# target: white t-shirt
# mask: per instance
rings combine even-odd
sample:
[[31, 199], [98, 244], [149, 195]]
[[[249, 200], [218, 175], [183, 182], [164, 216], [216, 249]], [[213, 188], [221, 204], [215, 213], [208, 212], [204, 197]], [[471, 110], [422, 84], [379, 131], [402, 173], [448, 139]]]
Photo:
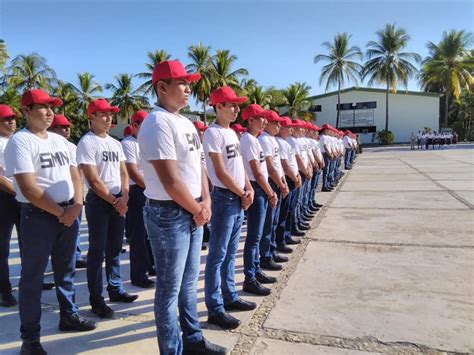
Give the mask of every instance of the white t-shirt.
[[195, 127], [188, 118], [180, 115], [176, 115], [169, 112], [160, 107], [155, 107], [149, 114], [142, 124], [138, 136], [138, 140], [143, 167], [144, 177], [146, 188], [144, 193], [146, 197], [158, 200], [172, 200], [166, 191], [150, 161], [155, 160], [173, 160], [177, 161], [179, 175], [193, 197], [197, 198], [201, 196], [201, 172], [202, 166], [201, 159], [202, 147], [199, 136]]
[[352, 148], [350, 142], [351, 144], [351, 138], [349, 136], [345, 135], [343, 138], [344, 146], [345, 148], [350, 149]]
[[6, 166], [5, 167], [4, 153], [6, 146], [9, 140], [9, 138], [1, 136], [0, 137], [0, 177], [4, 177], [13, 184], [13, 180], [5, 176]]
[[[67, 140], [61, 136], [51, 132], [47, 132], [47, 138], [40, 138], [25, 128], [12, 136], [6, 147], [4, 155], [6, 167], [5, 175], [12, 178], [15, 174], [30, 173], [34, 173], [36, 178], [37, 185], [45, 191], [54, 201], [58, 203], [67, 201], [73, 198], [74, 192], [70, 171], [70, 166], [78, 166], [70, 155]], [[26, 203], [30, 201], [23, 195], [15, 180], [13, 182], [16, 193], [16, 198], [19, 202]]]
[[[326, 153], [326, 150], [324, 146], [328, 147], [329, 143], [329, 137], [326, 135], [323, 134], [319, 136], [319, 140], [320, 148], [322, 153]], [[328, 153], [330, 153], [329, 151]]]
[[301, 137], [297, 139], [297, 143], [299, 146], [300, 152], [300, 156], [305, 167], [307, 167], [309, 161], [308, 152], [308, 145], [307, 141], [305, 137]]
[[[139, 146], [138, 142], [136, 138], [130, 135], [124, 138], [121, 142], [124, 153], [126, 159], [126, 163], [136, 164], [139, 173], [143, 176], [143, 170], [142, 163], [140, 157], [140, 153]], [[136, 183], [129, 177], [129, 185], [136, 185]]]
[[316, 139], [312, 139], [310, 140], [312, 145], [313, 153], [318, 159], [322, 161], [323, 159], [323, 158], [319, 142]]
[[263, 132], [258, 139], [262, 147], [263, 151], [265, 157], [270, 156], [272, 157], [272, 160], [275, 167], [279, 176], [283, 178], [284, 174], [280, 159], [279, 146], [277, 142], [275, 137], [269, 135], [267, 132]]
[[259, 170], [266, 180], [268, 180], [268, 172], [265, 160], [263, 149], [258, 139], [246, 131], [241, 137], [240, 141], [241, 145], [241, 149], [244, 166], [247, 175], [251, 181], [256, 181], [253, 173], [249, 163], [250, 161], [255, 160], [259, 163]]
[[[77, 160], [78, 164], [92, 165], [96, 166], [100, 178], [112, 194], [118, 194], [121, 190], [121, 185], [120, 166], [122, 161], [125, 161], [125, 156], [120, 142], [111, 137], [107, 134], [104, 138], [100, 137], [92, 132], [88, 132], [80, 140], [77, 147]], [[86, 186], [90, 188], [88, 181], [86, 180]]]
[[295, 175], [299, 174], [298, 173], [298, 169], [297, 162], [295, 156], [294, 151], [290, 144], [284, 139], [280, 137], [276, 137], [277, 141], [279, 145], [280, 151], [280, 159], [283, 160], [287, 160], [288, 163], [290, 168]]
[[217, 186], [223, 188], [228, 188], [216, 177], [215, 169], [209, 154], [212, 153], [218, 153], [222, 155], [225, 168], [229, 173], [237, 184], [243, 189], [245, 186], [245, 173], [239, 140], [235, 131], [231, 128], [225, 128], [213, 122], [205, 132], [203, 138], [203, 143], [209, 177], [213, 186]]

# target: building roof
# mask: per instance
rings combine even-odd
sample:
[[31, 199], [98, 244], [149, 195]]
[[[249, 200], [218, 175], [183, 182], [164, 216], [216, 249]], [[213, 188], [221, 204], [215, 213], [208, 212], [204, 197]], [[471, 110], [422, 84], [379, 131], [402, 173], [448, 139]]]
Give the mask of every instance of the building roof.
[[[439, 97], [443, 94], [436, 93], [422, 92], [402, 90], [398, 90], [394, 93], [389, 93], [392, 94], [407, 95], [420, 96], [435, 97]], [[385, 89], [372, 88], [358, 87], [352, 87], [345, 89], [341, 90], [341, 93], [345, 93], [355, 91], [363, 92], [386, 93]], [[330, 92], [322, 94], [309, 97], [308, 99], [318, 99], [334, 95], [337, 95], [337, 91], [332, 91], [334, 92]]]

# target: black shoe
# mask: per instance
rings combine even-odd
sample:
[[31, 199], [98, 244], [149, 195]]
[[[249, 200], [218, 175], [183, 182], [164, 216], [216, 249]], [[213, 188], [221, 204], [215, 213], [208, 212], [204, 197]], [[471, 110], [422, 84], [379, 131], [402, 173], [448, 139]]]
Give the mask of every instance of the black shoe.
[[300, 230], [301, 229], [295, 228], [297, 229], [292, 229], [291, 231], [291, 235], [294, 236], [302, 237], [305, 236], [305, 232]]
[[147, 278], [144, 278], [146, 279], [140, 281], [134, 282], [132, 280], [131, 284], [134, 286], [142, 288], [147, 289], [153, 288], [155, 286], [155, 282]]
[[227, 351], [226, 348], [220, 346], [209, 342], [207, 339], [203, 338], [201, 342], [191, 343], [183, 342], [183, 355], [197, 355], [201, 354], [210, 355], [225, 355]]
[[224, 308], [227, 310], [231, 310], [244, 311], [254, 310], [257, 306], [254, 302], [247, 301], [239, 297], [237, 300], [229, 304], [224, 304]]
[[277, 271], [282, 270], [282, 266], [278, 264], [271, 258], [267, 258], [265, 259], [260, 261], [260, 267], [265, 270]]
[[322, 204], [314, 203], [313, 206], [317, 208], [321, 208], [324, 206]]
[[259, 283], [264, 284], [270, 284], [275, 283], [277, 282], [277, 278], [272, 276], [267, 275], [263, 272], [260, 272], [256, 273], [256, 278]]
[[109, 300], [112, 302], [133, 303], [138, 297], [138, 295], [135, 295], [129, 294], [126, 292], [119, 294], [109, 294]]
[[2, 299], [0, 305], [4, 307], [12, 307], [18, 304], [11, 292], [7, 292], [9, 293], [2, 293]]
[[43, 282], [42, 289], [45, 290], [50, 290], [54, 288], [56, 284], [48, 282]]
[[156, 276], [156, 271], [154, 267], [151, 267], [148, 271], [148, 275], [151, 276]]
[[93, 321], [80, 317], [77, 313], [72, 315], [62, 316], [60, 319], [59, 325], [58, 327], [60, 331], [80, 331], [78, 332], [86, 331], [90, 331], [96, 329], [96, 325]]
[[293, 251], [294, 250], [289, 247], [285, 245], [280, 245], [276, 247], [276, 250], [281, 253], [287, 254], [291, 254]]
[[212, 316], [209, 316], [207, 322], [210, 324], [214, 324], [224, 329], [235, 329], [241, 324], [240, 320], [234, 317], [228, 313], [226, 312], [222, 312]]
[[122, 253], [120, 254], [126, 253], [127, 250], [124, 248], [122, 248], [120, 253]]
[[312, 221], [313, 217], [314, 219], [315, 214], [307, 212], [306, 211], [303, 215], [303, 220], [305, 220], [307, 222]]
[[92, 313], [96, 314], [99, 318], [108, 319], [112, 319], [114, 314], [114, 312], [111, 308], [104, 304], [100, 306], [92, 306]]
[[47, 355], [47, 353], [44, 349], [39, 341], [31, 343], [27, 343], [23, 342], [21, 347], [20, 354], [21, 355]]
[[288, 237], [285, 239], [285, 243], [289, 245], [296, 245], [301, 243], [301, 240], [297, 239], [294, 239], [290, 237]]
[[243, 287], [243, 291], [249, 293], [254, 294], [260, 296], [266, 296], [271, 294], [271, 289], [268, 288], [262, 285], [256, 280], [255, 281], [248, 283], [244, 282]]
[[300, 223], [302, 224], [306, 224], [311, 221], [312, 221], [312, 217], [305, 216], [304, 213], [300, 218], [302, 222]]
[[201, 249], [201, 251], [204, 251], [208, 249], [208, 247], [206, 245], [202, 244]]
[[320, 191], [325, 192], [331, 192], [334, 190], [331, 188], [324, 188]]
[[320, 209], [312, 205], [310, 206], [309, 206], [308, 210], [314, 214], [316, 214]]
[[83, 269], [87, 267], [87, 261], [83, 259], [78, 259], [77, 261], [76, 259], [75, 268], [78, 269]]
[[302, 231], [305, 231], [311, 229], [311, 227], [307, 224], [300, 223], [298, 226], [298, 229]]
[[289, 261], [288, 257], [277, 254], [275, 256], [274, 254], [273, 260], [274, 262], [279, 263], [285, 263]]

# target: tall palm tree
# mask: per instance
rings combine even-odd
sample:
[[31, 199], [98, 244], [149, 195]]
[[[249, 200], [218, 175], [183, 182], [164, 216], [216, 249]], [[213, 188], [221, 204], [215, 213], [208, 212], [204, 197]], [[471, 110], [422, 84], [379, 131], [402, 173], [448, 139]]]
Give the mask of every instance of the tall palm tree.
[[132, 115], [136, 111], [150, 107], [148, 100], [145, 96], [141, 95], [140, 89], [134, 90], [132, 82], [133, 76], [128, 74], [120, 74], [114, 77], [116, 83], [110, 83], [106, 84], [105, 89], [114, 91], [111, 100], [111, 104], [120, 107], [120, 117], [124, 120], [128, 120]]
[[58, 97], [63, 101], [63, 105], [59, 108], [58, 107], [58, 112], [68, 117], [77, 115], [79, 106], [79, 97], [77, 92], [70, 83], [68, 83], [58, 80], [57, 84], [52, 91], [52, 95]]
[[288, 107], [288, 115], [292, 118], [296, 118], [300, 114], [306, 111], [310, 104], [309, 97], [309, 90], [312, 88], [305, 83], [296, 82], [296, 83], [289, 85], [288, 88], [283, 91], [283, 94], [286, 100], [286, 104]]
[[462, 125], [464, 138], [470, 139], [472, 130], [472, 122], [474, 111], [474, 94], [471, 88], [462, 92], [459, 97], [455, 99], [453, 103], [450, 107], [450, 115], [455, 117]]
[[387, 24], [384, 29], [376, 32], [379, 41], [368, 41], [367, 46], [366, 55], [368, 59], [362, 71], [362, 79], [369, 77], [368, 85], [371, 86], [375, 83], [386, 84], [386, 111], [385, 130], [388, 130], [389, 114], [389, 92], [396, 92], [397, 86], [400, 83], [407, 87], [409, 78], [413, 76], [417, 73], [417, 69], [411, 61], [415, 61], [417, 63], [421, 62], [421, 58], [419, 54], [412, 52], [402, 52], [410, 38], [404, 29], [400, 28], [396, 28], [395, 24]]
[[9, 67], [7, 68], [6, 81], [9, 86], [20, 91], [25, 91], [30, 89], [39, 88], [49, 90], [56, 79], [56, 72], [46, 64], [46, 59], [36, 53], [32, 53], [27, 55], [19, 55], [12, 60]]
[[440, 90], [445, 93], [445, 105], [443, 123], [444, 128], [448, 126], [448, 109], [451, 96], [458, 100], [462, 90], [469, 90], [473, 83], [474, 63], [474, 58], [471, 51], [468, 47], [473, 43], [473, 35], [464, 31], [452, 30], [448, 32], [444, 32], [443, 37], [438, 45], [428, 41], [429, 56], [424, 60], [419, 77], [423, 88], [428, 91], [436, 90]]
[[338, 99], [336, 123], [336, 128], [339, 127], [340, 108], [341, 98], [341, 90], [347, 78], [358, 86], [358, 79], [363, 66], [354, 60], [362, 60], [363, 55], [359, 47], [355, 46], [348, 47], [351, 36], [344, 32], [335, 35], [333, 43], [323, 42], [322, 46], [328, 50], [329, 54], [320, 54], [314, 57], [314, 63], [317, 63], [321, 61], [329, 63], [321, 67], [320, 86], [325, 80], [326, 86], [325, 90], [327, 91], [330, 86], [336, 86], [338, 93]]
[[239, 68], [235, 70], [232, 70], [232, 67], [237, 58], [235, 55], [231, 55], [229, 50], [217, 50], [215, 55], [212, 58], [211, 64], [212, 64], [211, 76], [212, 90], [221, 86], [229, 86], [236, 90], [240, 89], [239, 78], [242, 76], [248, 75], [248, 71], [243, 68]]
[[211, 65], [210, 46], [204, 46], [200, 41], [197, 46], [193, 45], [188, 48], [188, 56], [192, 62], [185, 67], [188, 72], [199, 72], [201, 75], [201, 79], [191, 84], [191, 88], [194, 98], [201, 102], [203, 106], [203, 115], [204, 122], [207, 122], [207, 106], [211, 90]]
[[254, 85], [256, 86], [249, 87], [246, 91], [246, 95], [248, 99], [247, 103], [250, 104], [257, 104], [263, 107], [269, 107], [272, 98], [270, 94], [264, 90], [262, 86]]
[[9, 57], [8, 54], [5, 42], [4, 40], [0, 39], [0, 73], [2, 73], [4, 69], [6, 63]]
[[271, 86], [267, 88], [266, 92], [270, 97], [270, 102], [268, 103], [269, 109], [276, 111], [278, 111], [279, 107], [280, 107], [286, 104], [286, 99], [283, 92], [285, 90], [278, 89], [272, 86]]
[[94, 99], [98, 97], [97, 95], [103, 91], [102, 86], [94, 79], [95, 77], [94, 75], [88, 72], [78, 73], [77, 74], [78, 85], [70, 84], [73, 89], [78, 95], [78, 106], [82, 111], [83, 115], [85, 116], [87, 108], [90, 102]]
[[152, 74], [154, 69], [156, 65], [163, 61], [169, 60], [172, 56], [164, 50], [155, 50], [154, 52], [150, 51], [147, 52], [148, 61], [145, 65], [148, 71], [135, 74], [138, 78], [147, 80], [142, 84], [141, 84], [137, 90], [141, 91], [146, 95], [150, 95], [155, 96], [155, 93], [153, 91], [152, 78]]

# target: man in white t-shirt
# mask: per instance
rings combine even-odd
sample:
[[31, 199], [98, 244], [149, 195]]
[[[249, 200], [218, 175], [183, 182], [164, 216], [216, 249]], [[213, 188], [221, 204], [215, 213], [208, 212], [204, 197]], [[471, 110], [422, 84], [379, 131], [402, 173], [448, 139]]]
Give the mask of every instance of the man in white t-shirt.
[[244, 167], [254, 191], [254, 200], [247, 212], [247, 234], [244, 247], [244, 272], [245, 278], [243, 288], [245, 292], [261, 296], [269, 295], [272, 291], [261, 284], [271, 284], [277, 281], [275, 277], [267, 275], [260, 269], [260, 255], [259, 250], [265, 222], [267, 208], [269, 205], [275, 208], [278, 202], [278, 197], [269, 184], [268, 179], [268, 173], [263, 150], [260, 143], [257, 138], [266, 126], [267, 120], [264, 115], [264, 111], [258, 104], [250, 104], [242, 111], [242, 119], [247, 122], [247, 130], [242, 135], [240, 142]]
[[[188, 99], [191, 93], [190, 83], [200, 79], [200, 73], [188, 74], [179, 60], [160, 62], [155, 68], [152, 75], [153, 88], [158, 99], [157, 105], [143, 122], [138, 137], [140, 151], [144, 165], [145, 193], [147, 200], [144, 210], [144, 220], [154, 257], [157, 276], [154, 308], [160, 354], [194, 353], [225, 354], [226, 349], [209, 342], [203, 337], [197, 312], [197, 281], [199, 273], [203, 226], [211, 217], [211, 205], [205, 168], [201, 161], [202, 146], [196, 129], [190, 120], [180, 114], [180, 110], [188, 104]], [[179, 311], [182, 337], [177, 317], [177, 307]]]
[[319, 132], [320, 128], [314, 124], [308, 123], [307, 139], [309, 140], [309, 143], [314, 160], [313, 170], [313, 174], [310, 185], [310, 191], [308, 195], [309, 200], [308, 203], [308, 210], [311, 212], [317, 212], [323, 205], [316, 203], [316, 190], [321, 176], [322, 170], [324, 167], [324, 160], [321, 152], [320, 145], [318, 141]]
[[[64, 137], [68, 141], [68, 145], [70, 153], [74, 160], [76, 160], [76, 151], [77, 147], [69, 141], [71, 132], [71, 124], [67, 118], [63, 115], [59, 114], [55, 114], [54, 118], [49, 130]], [[76, 249], [76, 260], [75, 264], [77, 269], [86, 267], [86, 259], [82, 256], [82, 252], [80, 246], [80, 227], [78, 230]], [[82, 215], [82, 208], [78, 220], [79, 226], [81, 225]]]
[[20, 331], [23, 342], [20, 354], [46, 354], [40, 343], [41, 296], [44, 274], [50, 254], [51, 256], [55, 282], [60, 309], [59, 329], [63, 331], [73, 330], [78, 331], [87, 331], [95, 329], [95, 323], [79, 316], [75, 300], [74, 280], [75, 270], [75, 250], [78, 225], [77, 219], [83, 204], [82, 195], [82, 185], [76, 162], [70, 154], [67, 142], [63, 137], [47, 131], [53, 119], [53, 108], [63, 105], [59, 98], [52, 98], [41, 89], [25, 91], [21, 99], [21, 107], [26, 120], [26, 127], [14, 135], [8, 143], [5, 151], [6, 177], [13, 177], [17, 200], [21, 205], [21, 275], [19, 287], [19, 306], [21, 325]]
[[113, 114], [118, 113], [120, 108], [112, 106], [104, 99], [95, 99], [89, 105], [87, 111], [91, 129], [80, 140], [77, 147], [77, 160], [86, 180], [86, 184], [89, 189], [86, 198], [86, 205], [85, 210], [88, 224], [89, 238], [89, 245], [87, 259], [87, 270], [89, 298], [93, 313], [99, 317], [109, 319], [113, 317], [114, 311], [106, 304], [102, 294], [103, 288], [102, 267], [105, 257], [107, 286], [110, 301], [128, 303], [135, 301], [139, 296], [128, 294], [123, 287], [120, 268], [120, 254], [122, 247], [129, 191], [128, 176], [125, 164], [125, 158], [121, 144], [107, 133], [112, 123]]
[[279, 146], [275, 137], [278, 133], [280, 128], [280, 122], [284, 120], [274, 111], [270, 110], [265, 110], [264, 115], [268, 122], [263, 133], [258, 138], [263, 150], [269, 177], [269, 183], [276, 194], [278, 199], [278, 203], [274, 208], [270, 205], [267, 209], [263, 233], [260, 243], [260, 268], [267, 270], [281, 270], [282, 266], [278, 263], [288, 262], [288, 258], [279, 254], [276, 250], [276, 230], [278, 222], [281, 203], [281, 199], [285, 198], [289, 192], [288, 186], [284, 177], [284, 172], [281, 163], [279, 150]]
[[239, 297], [235, 287], [234, 274], [235, 257], [238, 249], [244, 213], [253, 201], [253, 190], [244, 169], [239, 140], [230, 124], [235, 121], [240, 110], [239, 105], [246, 101], [246, 97], [238, 97], [230, 87], [224, 86], [213, 91], [210, 95], [210, 104], [216, 112], [216, 122], [211, 124], [204, 134], [203, 143], [207, 166], [208, 175], [213, 187], [211, 195], [212, 205], [211, 232], [209, 242], [209, 251], [206, 262], [205, 275], [205, 301], [208, 312], [208, 323], [215, 324], [224, 329], [234, 329], [240, 325], [240, 321], [225, 311], [230, 310], [248, 311], [256, 308], [256, 303], [246, 301]]
[[153, 288], [155, 283], [147, 277], [147, 271], [153, 272], [153, 258], [147, 237], [143, 217], [143, 209], [146, 198], [144, 194], [145, 184], [144, 182], [143, 171], [138, 142], [136, 138], [140, 129], [142, 122], [148, 114], [148, 112], [141, 110], [134, 113], [131, 118], [130, 128], [131, 134], [121, 141], [122, 146], [126, 159], [125, 163], [129, 177], [129, 194], [128, 209], [126, 217], [126, 221], [129, 232], [130, 256], [130, 277], [132, 285], [143, 288]]
[[0, 104], [0, 214], [1, 218], [0, 223], [0, 297], [1, 295], [0, 305], [4, 307], [10, 307], [15, 306], [17, 302], [12, 293], [12, 289], [9, 277], [9, 268], [8, 261], [10, 249], [10, 242], [14, 225], [17, 231], [17, 235], [19, 235], [20, 221], [20, 206], [18, 202], [15, 198], [15, 191], [12, 180], [4, 176], [6, 168], [4, 158], [4, 151], [9, 140], [16, 129], [16, 120], [17, 114], [7, 105]]
[[352, 155], [352, 151], [356, 149], [355, 148], [352, 143], [352, 139], [350, 137], [350, 133], [347, 129], [344, 133], [343, 141], [345, 150], [344, 161], [344, 166], [346, 170], [348, 170], [352, 169], [352, 164], [350, 159]]
[[330, 173], [335, 155], [332, 146], [331, 142], [332, 138], [330, 133], [332, 127], [328, 124], [323, 124], [321, 128], [319, 139], [320, 147], [321, 151], [323, 155], [325, 165], [323, 169], [323, 180], [322, 191], [325, 192], [332, 191], [332, 188], [330, 178]]

